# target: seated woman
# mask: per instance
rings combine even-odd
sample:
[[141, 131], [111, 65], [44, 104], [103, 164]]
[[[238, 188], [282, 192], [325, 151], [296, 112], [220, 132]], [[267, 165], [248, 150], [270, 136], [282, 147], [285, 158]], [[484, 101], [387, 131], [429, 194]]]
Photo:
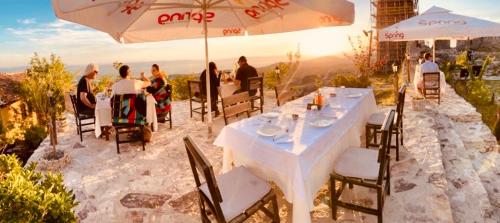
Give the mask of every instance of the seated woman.
[[[210, 62], [209, 64], [210, 76], [210, 88], [211, 106], [211, 110], [216, 112], [215, 113], [215, 117], [219, 116], [220, 112], [219, 112], [217, 104], [218, 98], [218, 91], [217, 89], [220, 85], [220, 79], [221, 73], [218, 72], [216, 64], [214, 62]], [[205, 70], [201, 73], [200, 77], [201, 87], [201, 91], [206, 95], [207, 95], [206, 84], [206, 70]]]
[[96, 104], [95, 96], [92, 92], [92, 80], [94, 80], [98, 72], [98, 66], [94, 64], [89, 64], [86, 68], [83, 76], [78, 83], [77, 90], [77, 109], [79, 113], [87, 115], [94, 116], [94, 112]]
[[119, 68], [119, 73], [122, 79], [118, 81], [112, 85], [112, 89], [113, 95], [131, 94], [135, 94], [142, 93], [144, 89], [151, 85], [151, 83], [149, 79], [145, 77], [143, 72], [141, 72], [141, 80], [139, 80], [131, 79], [131, 71], [129, 67], [130, 66], [124, 65]]
[[156, 111], [158, 120], [158, 122], [163, 123], [165, 122], [165, 118], [168, 113], [171, 109], [171, 105], [170, 96], [171, 93], [168, 85], [167, 84], [166, 78], [164, 73], [160, 72], [158, 64], [153, 64], [151, 70], [153, 77], [152, 82], [151, 80], [151, 85], [146, 88], [148, 93], [151, 93], [157, 101], [156, 107]]

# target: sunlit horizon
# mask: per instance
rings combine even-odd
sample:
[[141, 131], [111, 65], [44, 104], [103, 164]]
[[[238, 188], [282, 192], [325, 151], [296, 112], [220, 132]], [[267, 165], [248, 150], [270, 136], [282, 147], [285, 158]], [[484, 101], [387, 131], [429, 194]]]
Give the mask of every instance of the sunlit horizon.
[[[48, 56], [53, 53], [61, 57], [64, 62], [69, 65], [81, 65], [89, 63], [108, 64], [118, 61], [126, 63], [151, 61], [204, 60], [204, 41], [200, 39], [178, 40], [151, 43], [129, 44], [121, 44], [112, 39], [108, 34], [80, 25], [60, 20], [55, 17], [49, 0], [27, 1], [5, 0], [6, 7], [10, 9], [0, 16], [0, 71], [14, 67], [26, 67], [35, 51], [42, 56]], [[304, 59], [327, 56], [343, 56], [351, 53], [351, 46], [347, 38], [363, 35], [362, 30], [370, 30], [370, 18], [369, 1], [359, 0], [353, 0], [355, 7], [355, 19], [354, 24], [347, 26], [320, 28], [295, 32], [255, 36], [244, 36], [209, 39], [209, 54], [210, 60], [216, 60], [236, 58], [242, 55], [249, 57], [286, 57], [287, 52], [295, 51], [299, 48]], [[480, 17], [494, 21], [500, 22], [500, 18], [492, 7], [491, 2], [484, 0], [479, 0], [473, 5], [464, 4], [466, 0], [458, 0], [451, 2], [446, 2], [435, 0], [420, 0], [420, 13], [435, 5], [444, 7], [461, 14]], [[278, 61], [270, 61], [270, 64]]]

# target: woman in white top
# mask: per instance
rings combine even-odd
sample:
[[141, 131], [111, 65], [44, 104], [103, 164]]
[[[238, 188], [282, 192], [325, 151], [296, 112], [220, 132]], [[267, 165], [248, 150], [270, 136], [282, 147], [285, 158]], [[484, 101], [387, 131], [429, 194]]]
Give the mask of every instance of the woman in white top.
[[122, 78], [122, 79], [113, 84], [112, 89], [114, 95], [129, 94], [135, 94], [142, 93], [144, 88], [148, 87], [151, 83], [149, 79], [145, 77], [143, 71], [141, 74], [141, 80], [139, 80], [131, 79], [131, 71], [129, 67], [130, 66], [124, 65], [119, 68], [119, 73]]

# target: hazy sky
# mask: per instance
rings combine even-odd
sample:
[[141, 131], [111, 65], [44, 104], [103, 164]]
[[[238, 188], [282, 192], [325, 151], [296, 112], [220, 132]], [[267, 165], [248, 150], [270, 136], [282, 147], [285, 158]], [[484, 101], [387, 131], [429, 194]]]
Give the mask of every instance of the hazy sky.
[[[3, 10], [0, 14], [0, 67], [26, 66], [34, 51], [44, 56], [54, 53], [62, 57], [63, 61], [68, 64], [85, 64], [90, 62], [101, 63], [111, 63], [115, 61], [130, 62], [137, 61], [190, 59], [191, 60], [204, 60], [204, 47], [202, 39], [169, 41], [165, 42], [124, 45], [116, 42], [106, 34], [75, 24], [58, 20], [54, 15], [50, 0], [1, 0]], [[347, 39], [349, 35], [353, 36], [360, 35], [362, 29], [369, 29], [369, 0], [352, 0], [355, 4], [355, 22], [352, 26], [327, 28], [289, 33], [259, 36], [218, 38], [209, 40], [211, 60], [243, 56], [267, 56], [284, 55], [289, 51], [295, 50], [299, 43], [303, 55], [316, 56], [339, 54], [350, 51], [350, 46]], [[457, 13], [500, 22], [500, 8], [498, 4], [500, 0], [420, 0], [420, 11], [422, 12], [434, 5], [449, 9]]]

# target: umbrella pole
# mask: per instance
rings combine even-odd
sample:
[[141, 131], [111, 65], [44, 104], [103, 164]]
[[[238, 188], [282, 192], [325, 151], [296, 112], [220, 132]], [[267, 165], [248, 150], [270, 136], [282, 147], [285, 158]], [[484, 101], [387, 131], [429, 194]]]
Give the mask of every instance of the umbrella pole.
[[203, 0], [203, 7], [202, 5], [203, 13], [203, 29], [204, 33], [205, 49], [205, 66], [206, 90], [207, 104], [208, 118], [208, 122], [207, 122], [209, 137], [212, 133], [212, 129], [211, 100], [210, 79], [209, 61], [207, 60], [209, 59], [208, 54], [208, 33], [206, 17], [207, 11], [207, 1]]
[[436, 42], [434, 38], [433, 41], [433, 56], [432, 54], [433, 58], [433, 62], [435, 62], [435, 58], [436, 60], [435, 55], [436, 47], [435, 42]]

